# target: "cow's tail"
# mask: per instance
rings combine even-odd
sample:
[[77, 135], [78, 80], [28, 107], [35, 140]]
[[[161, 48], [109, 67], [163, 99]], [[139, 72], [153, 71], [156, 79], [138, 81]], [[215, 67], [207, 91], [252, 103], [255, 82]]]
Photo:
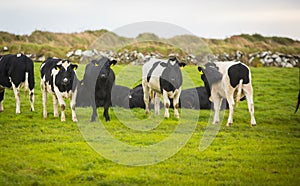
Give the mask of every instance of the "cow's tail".
[[243, 79], [242, 78], [239, 82], [238, 87], [236, 98], [236, 107], [239, 103], [241, 98], [242, 90], [243, 83]]
[[298, 98], [297, 105], [296, 106], [295, 113], [298, 111], [300, 103], [300, 91], [299, 89]]

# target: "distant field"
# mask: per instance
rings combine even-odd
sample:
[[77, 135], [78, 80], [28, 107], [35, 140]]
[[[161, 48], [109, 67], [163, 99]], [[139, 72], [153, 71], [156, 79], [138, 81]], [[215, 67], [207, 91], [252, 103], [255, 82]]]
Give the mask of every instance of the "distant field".
[[[299, 185], [300, 181], [300, 111], [294, 115], [295, 106], [299, 89], [299, 68], [251, 68], [252, 72], [254, 92], [255, 112], [257, 127], [251, 127], [249, 115], [246, 102], [241, 102], [235, 111], [233, 127], [225, 127], [228, 112], [226, 110], [224, 120], [212, 144], [204, 150], [199, 149], [200, 142], [205, 132], [209, 128], [208, 121], [212, 111], [181, 110], [182, 117], [189, 121], [193, 116], [197, 116], [198, 120], [195, 130], [185, 146], [173, 156], [156, 164], [145, 166], [139, 166], [121, 165], [105, 158], [93, 150], [86, 142], [78, 127], [85, 127], [72, 122], [70, 110], [67, 106], [66, 122], [61, 123], [59, 118], [53, 118], [52, 100], [49, 95], [48, 108], [49, 116], [46, 120], [42, 118], [42, 100], [39, 77], [39, 63], [35, 63], [36, 82], [35, 93], [35, 112], [30, 112], [28, 97], [21, 93], [21, 115], [15, 115], [15, 101], [12, 90], [6, 90], [4, 105], [4, 112], [0, 113], [0, 185], [140, 185]], [[119, 121], [120, 115], [129, 123], [136, 118], [122, 113], [130, 113], [137, 118], [144, 119], [144, 111], [140, 109], [129, 110], [118, 108], [112, 108], [110, 113], [112, 121], [103, 125], [117, 139], [130, 145], [143, 147], [157, 143], [166, 138], [176, 129], [178, 121], [172, 117], [168, 119], [163, 119], [159, 126], [153, 130], [142, 132], [131, 129], [125, 126]], [[116, 84], [132, 87], [138, 84], [141, 78], [141, 66], [123, 66], [117, 65], [112, 68], [118, 74]], [[184, 70], [184, 89], [202, 85], [196, 66], [186, 66]], [[80, 78], [83, 74], [84, 66], [80, 66], [77, 73]], [[103, 122], [102, 109], [98, 109], [100, 118]], [[81, 109], [77, 109], [78, 115], [82, 115]], [[91, 126], [92, 124], [86, 121], [86, 126]]]

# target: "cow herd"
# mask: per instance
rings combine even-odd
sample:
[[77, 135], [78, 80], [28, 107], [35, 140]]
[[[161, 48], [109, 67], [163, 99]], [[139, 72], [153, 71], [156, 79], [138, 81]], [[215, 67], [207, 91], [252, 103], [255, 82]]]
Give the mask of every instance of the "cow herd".
[[[220, 62], [208, 63], [203, 66], [198, 67], [198, 72], [203, 72], [201, 78], [204, 82], [205, 86], [182, 90], [183, 78], [180, 67], [184, 67], [186, 64], [181, 62], [174, 56], [164, 60], [149, 61], [142, 66], [142, 83], [132, 89], [123, 86], [115, 85], [115, 75], [110, 66], [117, 64], [117, 61], [104, 57], [90, 61], [85, 68], [84, 75], [82, 80], [78, 80], [76, 73], [77, 65], [72, 63], [68, 60], [55, 58], [48, 58], [40, 65], [40, 83], [42, 92], [43, 112], [43, 117], [47, 119], [47, 94], [50, 93], [53, 99], [53, 109], [54, 117], [59, 117], [58, 104], [61, 112], [61, 122], [66, 120], [65, 112], [66, 106], [65, 99], [70, 99], [70, 107], [72, 111], [72, 119], [75, 123], [78, 121], [75, 110], [76, 107], [92, 107], [91, 122], [95, 121], [97, 117], [97, 107], [104, 107], [104, 111], [103, 116], [106, 121], [110, 121], [109, 110], [109, 106], [118, 106], [126, 108], [144, 108], [146, 115], [150, 114], [151, 102], [154, 103], [155, 114], [160, 114], [160, 108], [164, 107], [164, 118], [170, 118], [169, 108], [174, 108], [174, 118], [179, 118], [179, 108], [200, 109], [214, 109], [215, 113], [213, 121], [214, 124], [219, 122], [219, 110], [229, 108], [228, 127], [233, 123], [233, 109], [235, 104], [241, 100], [246, 99], [248, 103], [248, 108], [250, 113], [252, 126], [256, 125], [254, 114], [253, 92], [251, 82], [251, 76], [250, 69], [242, 63], [238, 62]], [[10, 55], [1, 56], [0, 61], [0, 112], [3, 111], [3, 107], [2, 102], [4, 98], [4, 92], [5, 88], [12, 88], [16, 99], [16, 113], [20, 113], [20, 89], [23, 84], [26, 90], [29, 90], [29, 95], [31, 110], [34, 111], [34, 65], [31, 59], [22, 54]], [[162, 96], [163, 104], [160, 102]]]

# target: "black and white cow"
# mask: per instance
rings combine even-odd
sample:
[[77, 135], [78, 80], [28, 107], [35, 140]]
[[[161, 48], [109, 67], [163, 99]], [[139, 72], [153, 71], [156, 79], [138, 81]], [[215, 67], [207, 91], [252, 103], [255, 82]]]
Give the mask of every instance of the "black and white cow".
[[20, 89], [22, 84], [24, 83], [25, 85], [25, 90], [29, 88], [29, 96], [31, 108], [31, 111], [34, 111], [34, 88], [35, 84], [34, 77], [34, 65], [32, 60], [26, 56], [22, 54], [12, 55], [14, 54], [7, 54], [9, 55], [5, 55], [0, 58], [0, 112], [3, 111], [3, 107], [2, 102], [4, 98], [4, 94], [5, 88], [11, 88], [13, 89], [16, 101], [16, 112], [17, 114], [21, 113], [20, 108]]
[[[109, 122], [110, 118], [108, 112], [109, 108], [111, 105], [111, 91], [114, 84], [115, 79], [115, 75], [113, 71], [110, 67], [112, 66], [110, 65], [114, 65], [118, 62], [115, 60], [111, 60], [106, 57], [102, 57], [102, 58], [97, 60], [93, 60], [89, 63], [87, 65], [85, 69], [84, 77], [82, 81], [83, 85], [84, 86], [86, 90], [86, 94], [90, 99], [90, 103], [93, 109], [92, 118], [91, 116], [91, 121], [95, 121], [95, 120], [97, 116], [97, 108], [101, 106], [105, 107], [104, 108], [104, 112], [103, 114], [107, 122], [108, 120]], [[80, 99], [82, 98], [77, 98]]]
[[181, 72], [180, 67], [184, 67], [186, 63], [180, 63], [176, 57], [170, 57], [170, 60], [163, 60], [155, 62], [150, 61], [144, 64], [142, 70], [142, 83], [144, 94], [144, 98], [146, 114], [150, 114], [149, 107], [149, 98], [153, 98], [155, 93], [154, 103], [155, 105], [155, 114], [159, 114], [160, 105], [159, 107], [160, 99], [161, 94], [164, 100], [165, 112], [164, 117], [169, 118], [169, 112], [170, 102], [169, 98], [173, 98], [174, 112], [174, 116], [179, 119], [179, 114], [178, 110], [179, 106], [179, 99], [181, 92], [182, 81], [183, 81]]
[[235, 96], [237, 104], [240, 100], [242, 95], [245, 95], [248, 103], [248, 109], [250, 113], [251, 117], [251, 125], [254, 126], [256, 125], [256, 121], [254, 115], [253, 89], [251, 82], [251, 73], [249, 68], [244, 64], [240, 62], [230, 62], [220, 62], [208, 63], [203, 67], [198, 67], [198, 70], [204, 72], [201, 77], [205, 84], [207, 90], [211, 92], [211, 100], [214, 104], [214, 110], [215, 112], [213, 122], [215, 124], [219, 122], [219, 115], [220, 105], [223, 98], [227, 99], [229, 106], [229, 115], [227, 123], [227, 126], [230, 126], [233, 122], [233, 114], [235, 101], [234, 100]]
[[57, 105], [60, 104], [61, 112], [61, 121], [65, 121], [65, 110], [66, 104], [64, 98], [71, 98], [70, 106], [72, 110], [72, 120], [77, 123], [77, 119], [75, 110], [77, 91], [77, 87], [79, 83], [75, 70], [78, 68], [78, 65], [74, 64], [67, 60], [55, 58], [49, 58], [44, 62], [43, 62], [40, 68], [41, 78], [41, 84], [43, 104], [43, 117], [47, 119], [47, 92], [51, 93], [53, 98], [54, 117], [59, 117]]

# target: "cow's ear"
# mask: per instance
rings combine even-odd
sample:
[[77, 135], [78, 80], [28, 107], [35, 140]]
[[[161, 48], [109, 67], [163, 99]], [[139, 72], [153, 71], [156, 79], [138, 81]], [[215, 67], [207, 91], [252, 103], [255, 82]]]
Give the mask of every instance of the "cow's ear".
[[73, 64], [72, 63], [71, 67], [73, 70], [77, 70], [78, 66], [79, 65]]
[[55, 68], [56, 70], [60, 70], [61, 69], [61, 65], [56, 65]]
[[204, 68], [200, 66], [198, 66], [198, 70], [200, 74], [204, 74], [203, 73]]
[[92, 60], [91, 63], [96, 66], [98, 66], [97, 61], [96, 60]]
[[203, 67], [198, 66], [198, 70], [199, 72], [203, 71], [202, 68]]
[[111, 60], [110, 62], [110, 66], [113, 65], [114, 65], [118, 62], [115, 60]]
[[185, 67], [186, 65], [186, 63], [182, 62], [180, 63], [179, 64], [180, 67]]
[[163, 67], [167, 67], [167, 63], [162, 62], [159, 64]]

